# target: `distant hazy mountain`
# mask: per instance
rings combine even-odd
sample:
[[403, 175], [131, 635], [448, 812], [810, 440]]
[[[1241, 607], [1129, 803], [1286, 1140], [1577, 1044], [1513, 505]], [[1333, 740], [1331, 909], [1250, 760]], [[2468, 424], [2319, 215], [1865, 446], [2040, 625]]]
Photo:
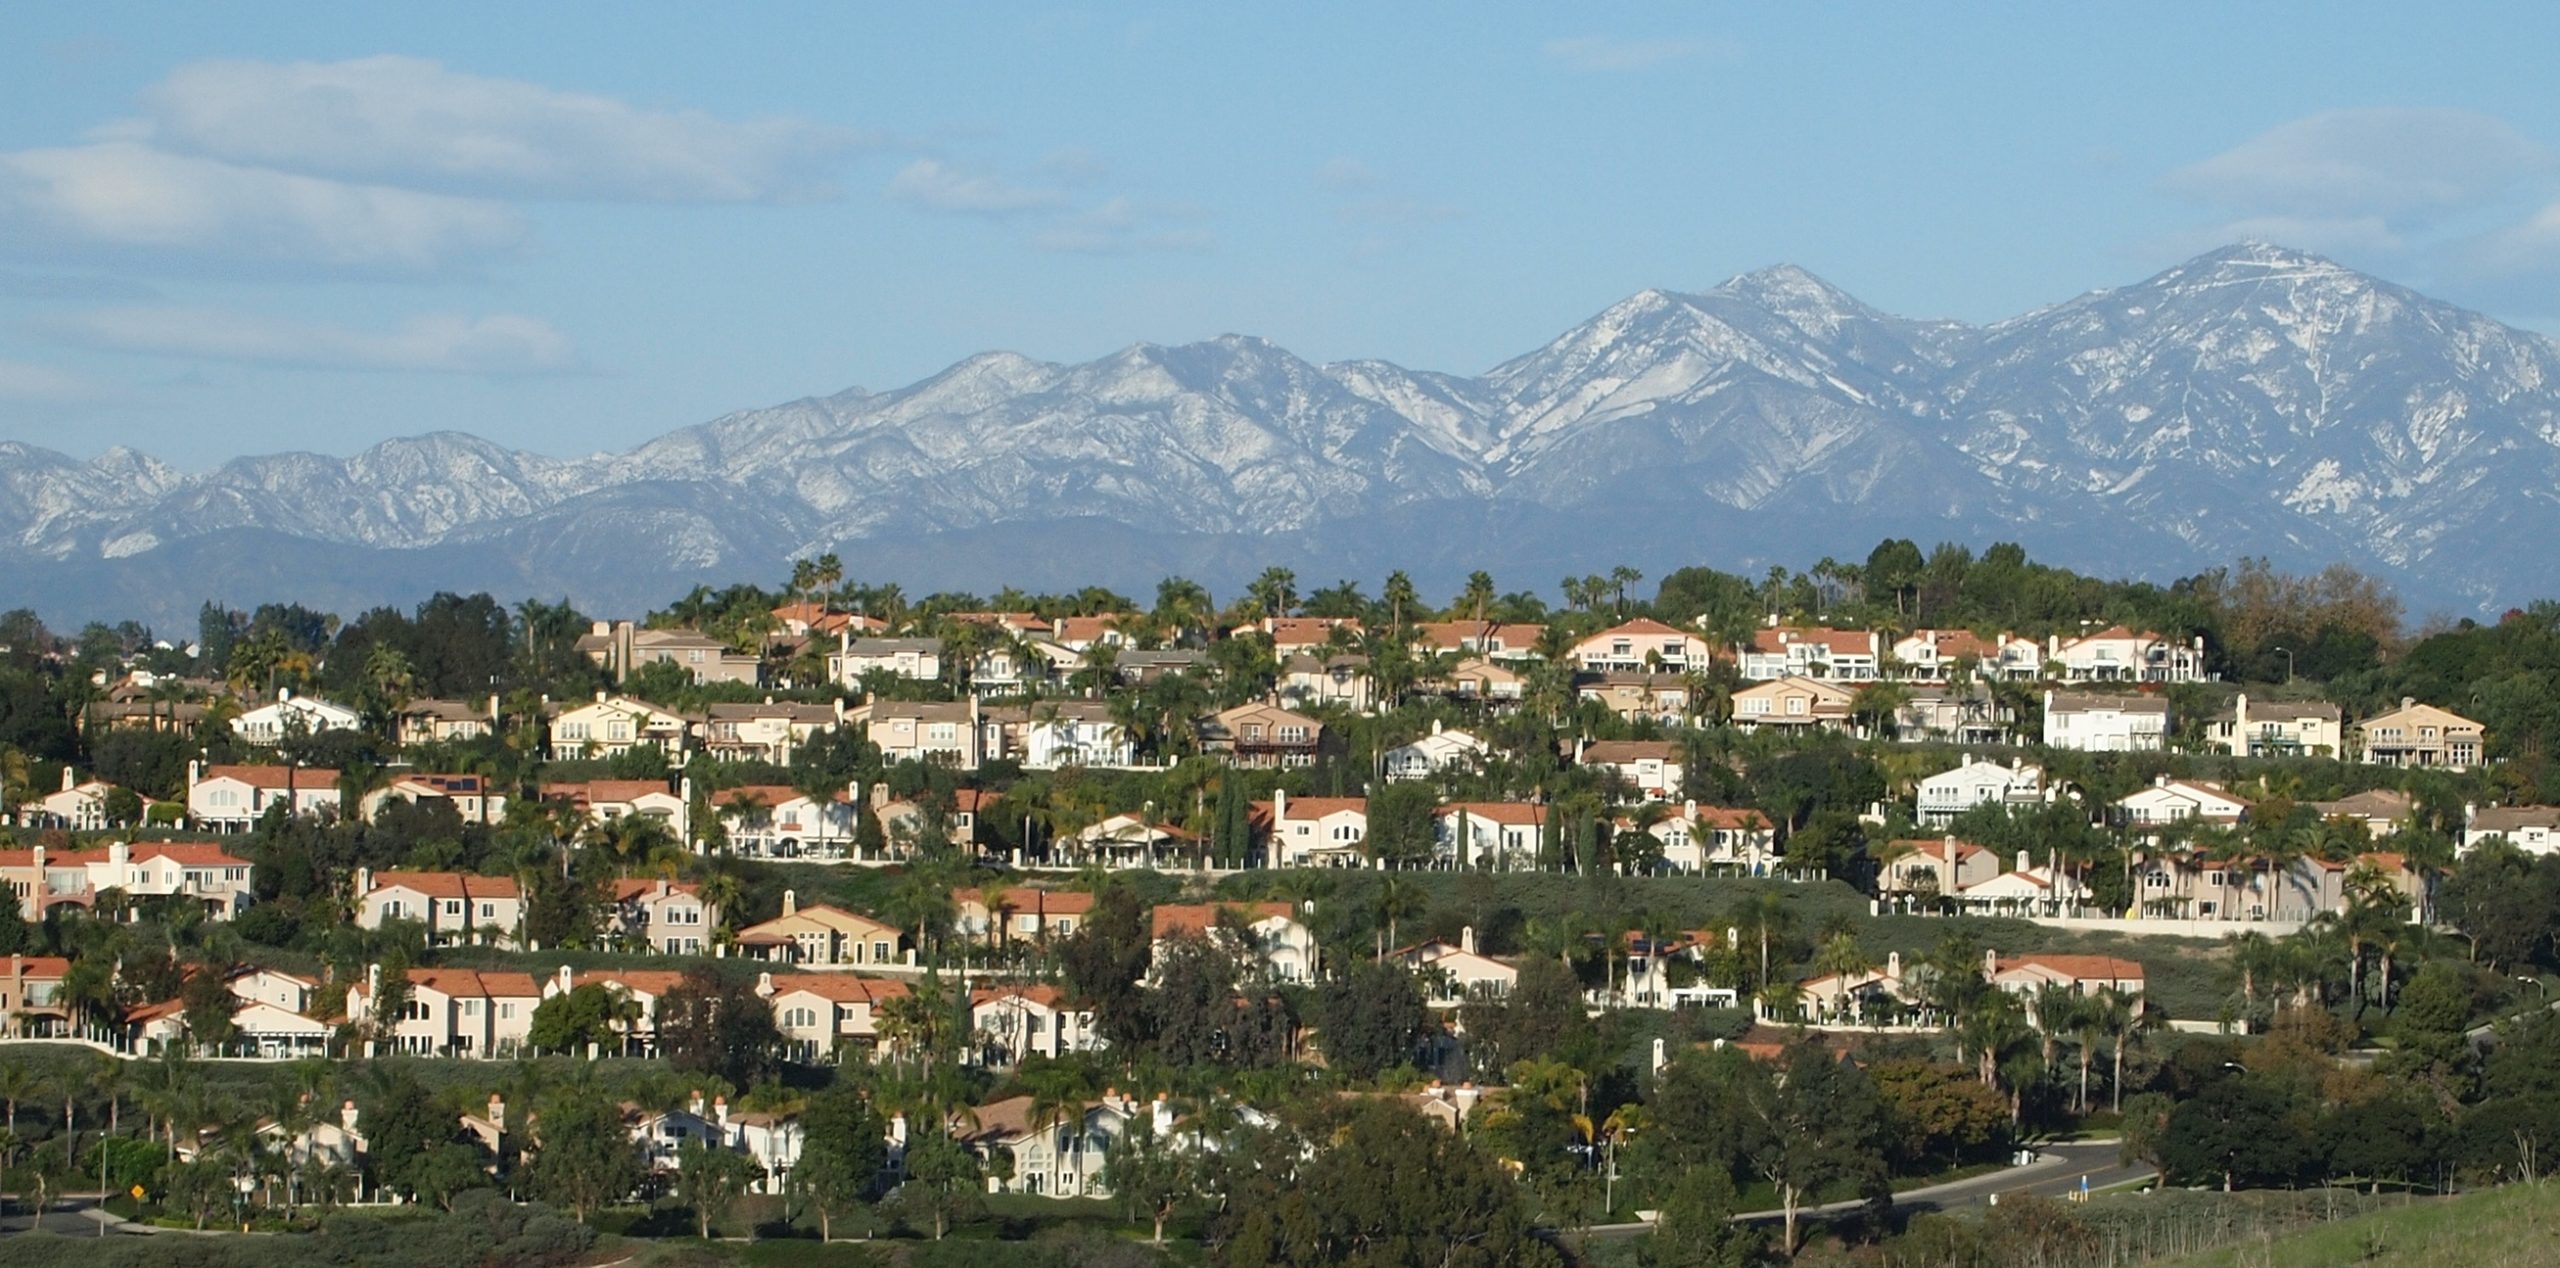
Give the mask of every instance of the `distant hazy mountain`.
[[2023, 543], [2041, 559], [2163, 578], [2257, 553], [2300, 568], [2343, 559], [2391, 576], [2418, 607], [2478, 609], [2560, 592], [2560, 556], [2526, 547], [2560, 527], [2560, 346], [2297, 251], [2244, 243], [2154, 276], [1986, 327], [1890, 317], [1792, 266], [1752, 273], [1700, 294], [1645, 291], [1477, 378], [1422, 372], [1370, 360], [1318, 366], [1249, 336], [1129, 350], [1078, 366], [984, 353], [903, 390], [812, 399], [727, 416], [616, 454], [553, 460], [451, 432], [387, 442], [345, 460], [300, 453], [244, 458], [195, 476], [121, 449], [86, 463], [20, 444], [0, 447], [0, 605], [29, 604], [59, 620], [131, 615], [182, 622], [201, 599], [295, 598], [349, 609], [450, 588], [570, 597], [603, 611], [648, 607], [695, 582], [780, 578], [794, 554], [836, 548], [854, 576], [945, 588], [1146, 586], [1171, 571], [1228, 587], [1273, 562], [1317, 583], [1404, 567], [1435, 589], [1480, 566], [1510, 589], [1630, 562], [1653, 573], [1693, 561], [1740, 569], [1864, 551], [1881, 537]]

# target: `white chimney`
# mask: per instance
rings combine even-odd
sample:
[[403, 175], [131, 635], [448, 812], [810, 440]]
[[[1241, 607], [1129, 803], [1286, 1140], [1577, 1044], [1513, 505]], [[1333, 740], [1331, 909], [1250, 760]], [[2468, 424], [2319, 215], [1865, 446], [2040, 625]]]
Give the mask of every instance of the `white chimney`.
[[506, 1129], [506, 1103], [500, 1094], [492, 1093], [487, 1104], [486, 1119], [496, 1131], [504, 1133]]
[[1166, 1093], [1160, 1092], [1154, 1096], [1152, 1104], [1152, 1130], [1159, 1139], [1170, 1138], [1174, 1127], [1174, 1113]]
[[795, 914], [797, 910], [796, 890], [786, 889], [782, 898], [781, 915], [788, 916]]
[[698, 1119], [707, 1117], [707, 1108], [702, 1091], [697, 1088], [691, 1090], [687, 1108], [688, 1112]]
[[2026, 850], [2022, 849], [2016, 852], [2014, 870], [2022, 873], [2030, 868], [2030, 853]]
[[356, 1131], [360, 1114], [356, 1102], [352, 1099], [347, 1099], [342, 1102], [340, 1114], [341, 1127], [350, 1133]]
[[1475, 930], [1472, 925], [1462, 926], [1460, 948], [1462, 952], [1472, 955], [1477, 953], [1477, 943]]
[[1984, 952], [1984, 972], [1987, 978], [1996, 976], [1999, 966], [1999, 957], [1996, 949], [1986, 948]]
[[1285, 821], [1288, 817], [1288, 795], [1284, 789], [1275, 789], [1273, 794], [1274, 802], [1274, 821]]
[[76, 785], [76, 776], [74, 767], [66, 763], [61, 776], [61, 791], [66, 792], [73, 791]]

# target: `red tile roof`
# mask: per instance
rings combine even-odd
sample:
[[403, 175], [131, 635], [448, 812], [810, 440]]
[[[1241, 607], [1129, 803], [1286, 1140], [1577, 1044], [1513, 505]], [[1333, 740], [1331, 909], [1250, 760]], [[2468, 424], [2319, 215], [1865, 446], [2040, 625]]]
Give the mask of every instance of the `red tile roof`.
[[372, 892], [401, 889], [438, 899], [521, 899], [522, 891], [515, 878], [483, 876], [452, 872], [382, 872], [374, 874]]
[[901, 998], [909, 994], [909, 986], [903, 982], [843, 973], [805, 973], [774, 976], [771, 980], [774, 997], [798, 993], [812, 994], [838, 1003], [870, 1003], [875, 1005], [890, 999]]
[[1543, 823], [1546, 816], [1544, 806], [1532, 803], [1514, 802], [1457, 802], [1440, 806], [1436, 813], [1443, 815], [1462, 812], [1476, 818], [1507, 825], [1533, 826]]
[[1221, 911], [1232, 912], [1239, 919], [1249, 924], [1267, 918], [1288, 918], [1294, 915], [1294, 908], [1286, 902], [1262, 902], [1254, 903], [1168, 904], [1155, 906], [1151, 914], [1152, 937], [1160, 939], [1181, 934], [1201, 934], [1214, 927]]
[[325, 789], [335, 786], [341, 773], [334, 769], [264, 765], [213, 765], [203, 771], [204, 780], [231, 779], [257, 788], [280, 790], [287, 788], [289, 783], [296, 791]]

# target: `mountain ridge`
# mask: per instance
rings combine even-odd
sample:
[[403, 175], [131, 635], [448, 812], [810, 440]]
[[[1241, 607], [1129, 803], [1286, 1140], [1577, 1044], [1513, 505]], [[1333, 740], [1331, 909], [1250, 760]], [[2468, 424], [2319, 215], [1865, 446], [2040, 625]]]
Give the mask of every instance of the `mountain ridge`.
[[[2560, 521], [2560, 344], [2303, 252], [2240, 242], [2154, 274], [1985, 325], [1892, 316], [1793, 264], [1752, 271], [1700, 292], [1645, 289], [1474, 377], [1359, 359], [1319, 364], [1252, 335], [1130, 346], [1081, 364], [983, 352], [900, 389], [842, 391], [726, 414], [617, 451], [554, 459], [451, 430], [388, 440], [342, 459], [307, 453], [247, 455], [193, 475], [120, 447], [85, 463], [33, 445], [0, 442], [0, 536], [19, 558], [0, 573], [0, 603], [86, 619], [135, 600], [139, 577], [220, 577], [227, 592], [159, 597], [151, 620], [174, 621], [203, 597], [245, 603], [310, 589], [410, 602], [426, 573], [469, 587], [475, 551], [492, 580], [621, 607], [656, 602], [680, 582], [776, 576], [794, 554], [836, 548], [858, 575], [936, 586], [905, 567], [956, 568], [959, 542], [1024, 564], [1020, 585], [1081, 585], [1112, 560], [1056, 558], [1043, 527], [1144, 557], [1244, 559], [1256, 545], [1321, 573], [1340, 570], [1392, 524], [1409, 552], [1463, 575], [1464, 544], [1428, 540], [1437, 525], [1468, 525], [1488, 546], [1470, 568], [1749, 566], [1863, 549], [1881, 537], [2023, 541], [2060, 563], [2166, 577], [2259, 553], [2303, 567], [2341, 559], [2383, 573], [2420, 605], [2479, 610], [2560, 588], [2560, 567], [2512, 549]], [[219, 534], [297, 563], [202, 565]], [[1548, 526], [1556, 541], [1514, 540], [1504, 518]]]

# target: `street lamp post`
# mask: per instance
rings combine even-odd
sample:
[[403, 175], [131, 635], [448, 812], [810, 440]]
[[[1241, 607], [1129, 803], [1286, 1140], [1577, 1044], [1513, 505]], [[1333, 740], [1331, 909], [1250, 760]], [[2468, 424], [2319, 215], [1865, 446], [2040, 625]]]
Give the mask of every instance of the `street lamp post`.
[[2283, 683], [2289, 685], [2294, 673], [2294, 653], [2283, 647], [2274, 647], [2271, 651], [2284, 657], [2286, 667]]

